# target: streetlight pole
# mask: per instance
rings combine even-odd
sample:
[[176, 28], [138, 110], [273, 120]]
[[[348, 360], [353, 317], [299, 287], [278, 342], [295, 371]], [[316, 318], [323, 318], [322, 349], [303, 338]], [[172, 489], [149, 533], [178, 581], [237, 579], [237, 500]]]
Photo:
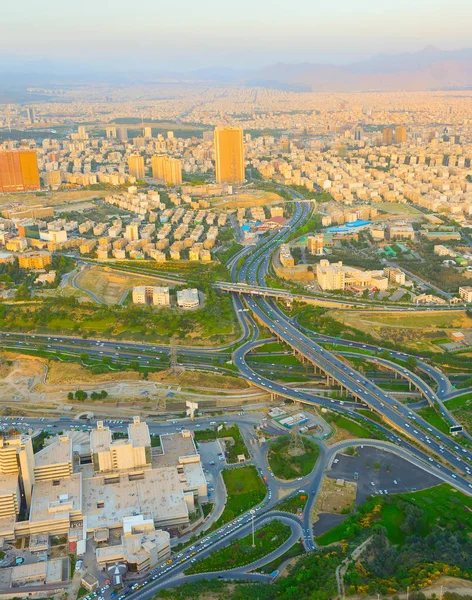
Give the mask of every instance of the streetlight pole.
[[409, 600], [409, 591], [410, 587], [408, 585], [407, 588], [406, 600]]
[[251, 510], [250, 512], [251, 516], [252, 526], [252, 547], [255, 548], [255, 535], [254, 522], [255, 510]]

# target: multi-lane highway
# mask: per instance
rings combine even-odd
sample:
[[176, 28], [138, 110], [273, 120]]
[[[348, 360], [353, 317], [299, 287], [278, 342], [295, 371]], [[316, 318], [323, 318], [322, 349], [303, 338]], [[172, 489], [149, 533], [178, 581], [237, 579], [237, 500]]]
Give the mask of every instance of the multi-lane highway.
[[[291, 538], [263, 562], [224, 572], [223, 577], [261, 581], [268, 581], [267, 576], [251, 574], [246, 572], [279, 556], [300, 538], [308, 551], [315, 548], [310, 517], [313, 506], [326, 470], [339, 450], [357, 444], [371, 445], [394, 453], [468, 494], [472, 494], [472, 454], [462, 443], [464, 438], [453, 439], [433, 427], [338, 356], [340, 352], [347, 354], [356, 348], [367, 348], [378, 352], [381, 348], [331, 338], [302, 329], [296, 322], [285, 315], [271, 298], [249, 293], [243, 283], [253, 289], [268, 289], [265, 280], [270, 268], [273, 253], [290, 233], [308, 219], [313, 208], [308, 202], [294, 204], [294, 212], [286, 227], [265, 236], [257, 246], [243, 249], [231, 259], [229, 267], [234, 288], [221, 286], [232, 294], [235, 310], [241, 326], [241, 345], [230, 345], [216, 349], [179, 347], [179, 352], [189, 359], [216, 358], [232, 358], [241, 375], [252, 384], [276, 396], [285, 397], [307, 405], [315, 405], [335, 410], [352, 417], [361, 418], [378, 428], [389, 441], [373, 440], [350, 440], [328, 447], [320, 443], [320, 457], [313, 471], [304, 480], [285, 483], [275, 480], [268, 469], [266, 448], [248, 446], [255, 464], [267, 480], [267, 496], [256, 509], [255, 526], [260, 527], [268, 520], [278, 518], [291, 527]], [[347, 391], [352, 401], [334, 400], [279, 383], [253, 369], [246, 360], [246, 354], [260, 345], [258, 324], [262, 324], [297, 353]], [[197, 579], [202, 576], [185, 576], [184, 571], [191, 563], [251, 532], [251, 515], [246, 513], [174, 555], [172, 565], [164, 564], [148, 574], [144, 588], [129, 590], [129, 598], [147, 600], [161, 589]], [[93, 340], [60, 336], [33, 336], [0, 332], [0, 343], [5, 347], [44, 347], [52, 350], [82, 352], [95, 356], [109, 356], [122, 360], [137, 360], [142, 364], [155, 364], [168, 360], [169, 346]], [[391, 351], [390, 359], [365, 355], [366, 359], [396, 370], [415, 385], [430, 402], [445, 407], [441, 402], [451, 394], [450, 382], [439, 370], [423, 361], [418, 361], [418, 369], [428, 375], [437, 387], [436, 391], [416, 374], [394, 361], [406, 361], [407, 354]], [[294, 495], [303, 490], [308, 496], [308, 501], [301, 517], [277, 512], [278, 492], [282, 487]], [[203, 418], [194, 423], [169, 421], [149, 424], [151, 433], [162, 433], [183, 425], [192, 429], [208, 425], [211, 418]], [[224, 416], [228, 423], [238, 422], [244, 438], [259, 423], [260, 414]], [[389, 428], [354, 412], [354, 399], [381, 415]], [[31, 427], [65, 427], [65, 421], [58, 419], [49, 421], [29, 419]], [[220, 476], [222, 465], [216, 465], [208, 474], [216, 481]], [[119, 431], [126, 427], [126, 423], [114, 421], [109, 426]], [[212, 572], [204, 578], [223, 576]], [[330, 349], [334, 342], [337, 349]]]

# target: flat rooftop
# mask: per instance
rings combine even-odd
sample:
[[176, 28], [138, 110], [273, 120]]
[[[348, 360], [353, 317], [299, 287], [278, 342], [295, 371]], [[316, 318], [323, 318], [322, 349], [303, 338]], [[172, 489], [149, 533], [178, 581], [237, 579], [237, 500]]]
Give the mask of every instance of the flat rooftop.
[[91, 451], [94, 453], [99, 452], [103, 452], [109, 450], [112, 440], [112, 435], [110, 429], [107, 427], [100, 427], [92, 430], [90, 436], [90, 441]]
[[151, 441], [148, 427], [146, 423], [140, 422], [134, 422], [128, 425], [128, 437], [129, 439], [135, 447], [151, 446]]
[[179, 475], [176, 469], [158, 468], [136, 472], [101, 475], [83, 480], [83, 513], [86, 518], [88, 531], [99, 527], [111, 527], [120, 525], [125, 517], [137, 514], [143, 514], [155, 520], [188, 517], [187, 505], [184, 499], [183, 489], [188, 488], [185, 476]]
[[0, 497], [9, 495], [10, 496], [15, 493], [18, 487], [18, 473], [14, 473], [10, 474], [0, 474]]
[[186, 436], [181, 433], [174, 433], [170, 434], [165, 434], [160, 436], [161, 446], [163, 453], [152, 458], [153, 460], [158, 467], [167, 466], [175, 466], [180, 463], [179, 458], [185, 456], [191, 456], [198, 455], [192, 435]]
[[54, 480], [47, 480], [36, 482], [33, 488], [33, 493], [30, 512], [30, 522], [38, 522], [62, 518], [68, 513], [72, 511], [80, 511], [82, 508], [82, 475], [78, 473], [65, 478]]
[[34, 455], [34, 459], [35, 467], [42, 467], [57, 464], [66, 463], [72, 461], [72, 445], [70, 439], [65, 436], [60, 436], [57, 440], [45, 447]]

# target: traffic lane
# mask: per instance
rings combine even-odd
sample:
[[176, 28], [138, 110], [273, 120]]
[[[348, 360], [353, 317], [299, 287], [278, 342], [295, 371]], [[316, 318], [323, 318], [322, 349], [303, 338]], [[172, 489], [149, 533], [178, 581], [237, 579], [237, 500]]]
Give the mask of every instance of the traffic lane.
[[[174, 562], [169, 568], [168, 572], [159, 575], [164, 565], [147, 575], [148, 579], [154, 580], [155, 584], [151, 583], [130, 595], [130, 598], [142, 598], [143, 596], [136, 595], [144, 590], [148, 591], [152, 588], [155, 594], [157, 589], [165, 589], [161, 585], [177, 586], [175, 579], [194, 563], [198, 560], [206, 558], [216, 551], [224, 548], [234, 541], [250, 534], [252, 530], [252, 516], [247, 513], [238, 519], [219, 529], [212, 538], [207, 537], [193, 546], [195, 555], [190, 559], [189, 549], [180, 553], [177, 558], [184, 554], [188, 557], [185, 561], [182, 556], [179, 562]], [[273, 511], [269, 514], [255, 515], [254, 520], [254, 527], [256, 531], [265, 524], [275, 520], [280, 520], [291, 527], [292, 533], [296, 531], [297, 540], [302, 534], [300, 520], [292, 515], [280, 512]], [[247, 566], [234, 571], [236, 575], [239, 571], [245, 573]], [[217, 577], [222, 573], [216, 573]]]
[[[215, 573], [213, 574], [197, 574], [189, 576], [182, 575], [163, 581], [154, 581], [148, 585], [126, 596], [130, 600], [152, 600], [158, 592], [166, 589], [173, 588], [182, 584], [205, 579], [227, 579], [224, 575]], [[256, 583], [266, 583], [270, 582], [272, 578], [268, 575], [258, 574], [234, 573], [228, 580], [250, 581]]]
[[[301, 333], [279, 314], [280, 319], [276, 319], [274, 323], [266, 312], [249, 296], [248, 304], [266, 326], [299, 351], [309, 360], [322, 368], [325, 372], [347, 388], [370, 406], [385, 414], [401, 429], [414, 438], [413, 430], [407, 432], [406, 428], [411, 429], [410, 424], [398, 420], [396, 415], [392, 415], [392, 411], [396, 411], [406, 419], [410, 418], [412, 413], [400, 404], [394, 404], [396, 401], [354, 369], [347, 369], [346, 365], [329, 352], [320, 347]], [[458, 446], [448, 437], [429, 425], [425, 420], [418, 416], [413, 416], [416, 421], [435, 435], [435, 437], [449, 448], [445, 449], [433, 439], [426, 442], [424, 438], [417, 437], [417, 441], [428, 443], [431, 449], [442, 455], [459, 469], [463, 466], [455, 462], [461, 463], [462, 459], [456, 456], [452, 448], [459, 451]], [[268, 311], [273, 312], [268, 304], [263, 299], [261, 303]], [[462, 449], [467, 459], [472, 460], [466, 449]], [[468, 473], [463, 467], [462, 472]]]
[[[325, 398], [294, 391], [284, 386], [279, 385], [258, 375], [252, 371], [244, 361], [244, 345], [235, 352], [235, 363], [245, 376], [259, 386], [266, 389], [268, 388], [273, 392], [292, 399], [310, 404], [315, 404], [332, 408]], [[459, 488], [469, 494], [470, 492], [469, 486], [472, 490], [472, 485], [468, 481], [457, 475], [448, 468], [436, 463], [437, 468], [441, 470], [441, 476], [446, 482]], [[396, 439], [397, 443], [408, 449], [408, 451], [419, 457], [422, 461], [427, 462], [430, 457], [412, 445], [397, 436]], [[389, 419], [398, 426], [397, 427], [402, 430], [402, 420], [394, 417]], [[337, 405], [336, 410], [352, 414], [352, 411], [347, 410], [344, 406]], [[388, 430], [385, 430], [389, 436], [393, 434]], [[384, 429], [382, 426], [378, 428]]]

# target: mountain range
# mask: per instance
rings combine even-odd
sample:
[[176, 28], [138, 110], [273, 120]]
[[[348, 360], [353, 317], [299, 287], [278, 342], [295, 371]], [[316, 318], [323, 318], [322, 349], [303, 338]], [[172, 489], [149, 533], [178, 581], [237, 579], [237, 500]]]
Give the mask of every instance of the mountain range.
[[171, 71], [160, 68], [120, 69], [120, 64], [111, 63], [110, 68], [89, 63], [72, 65], [55, 61], [16, 61], [13, 56], [0, 59], [0, 89], [4, 87], [39, 84], [64, 84], [94, 82], [115, 83], [148, 83], [177, 82], [189, 84], [200, 83], [219, 85], [239, 85], [299, 91], [342, 92], [456, 90], [472, 90], [472, 48], [446, 51], [429, 46], [420, 51], [400, 54], [379, 54], [368, 59], [343, 65], [316, 63], [301, 63], [295, 64], [279, 63], [252, 70], [235, 69], [221, 66], [182, 72]]

